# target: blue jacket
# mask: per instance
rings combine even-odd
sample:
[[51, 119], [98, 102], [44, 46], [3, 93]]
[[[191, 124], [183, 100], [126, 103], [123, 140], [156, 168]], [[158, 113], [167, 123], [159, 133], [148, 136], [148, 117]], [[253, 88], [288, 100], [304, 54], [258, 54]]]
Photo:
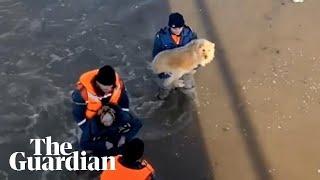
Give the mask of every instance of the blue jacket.
[[159, 53], [162, 51], [179, 47], [186, 45], [186, 44], [195, 39], [197, 39], [197, 37], [196, 33], [193, 32], [190, 27], [186, 26], [185, 26], [182, 31], [181, 34], [181, 38], [182, 38], [179, 44], [176, 44], [173, 40], [171, 36], [172, 34], [169, 27], [162, 28], [161, 30], [157, 32], [155, 37], [152, 55], [153, 57], [153, 58]]
[[[129, 101], [126, 92], [120, 100], [119, 107], [116, 112], [116, 120], [110, 127], [106, 127], [101, 124], [99, 116], [93, 119], [84, 121], [85, 117], [86, 104], [81, 95], [79, 90], [75, 90], [72, 94], [73, 105], [72, 111], [74, 119], [78, 124], [82, 131], [82, 134], [80, 140], [80, 145], [81, 149], [86, 150], [91, 150], [94, 152], [106, 152], [107, 150], [105, 144], [106, 141], [110, 141], [112, 143], [116, 143], [122, 135], [128, 140], [132, 139], [138, 132], [142, 126], [142, 124], [140, 120], [134, 117], [128, 112], [121, 109], [122, 108], [128, 109], [129, 105]], [[115, 147], [118, 144], [114, 144]]]

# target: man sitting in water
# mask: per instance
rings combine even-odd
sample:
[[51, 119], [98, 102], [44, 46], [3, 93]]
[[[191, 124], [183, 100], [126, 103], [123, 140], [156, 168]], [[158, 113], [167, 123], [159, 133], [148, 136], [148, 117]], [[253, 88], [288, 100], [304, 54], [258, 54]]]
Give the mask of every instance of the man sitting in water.
[[81, 149], [86, 150], [92, 151], [93, 155], [103, 156], [118, 155], [122, 147], [126, 142], [131, 140], [138, 132], [142, 126], [141, 121], [133, 116], [129, 112], [123, 111], [119, 107], [115, 105], [109, 104], [108, 106], [104, 106], [99, 112], [100, 116], [98, 116], [81, 128], [82, 132], [80, 143]]

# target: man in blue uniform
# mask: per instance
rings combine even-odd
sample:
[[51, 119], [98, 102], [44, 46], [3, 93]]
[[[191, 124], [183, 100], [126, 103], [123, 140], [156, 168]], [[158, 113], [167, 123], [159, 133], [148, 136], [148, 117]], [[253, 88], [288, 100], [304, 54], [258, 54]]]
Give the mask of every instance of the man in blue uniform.
[[[161, 29], [157, 32], [155, 37], [153, 50], [152, 53], [153, 58], [159, 53], [162, 51], [179, 47], [181, 47], [187, 44], [191, 41], [195, 39], [197, 39], [197, 35], [191, 29], [191, 28], [186, 25], [183, 16], [179, 13], [176, 12], [169, 15], [169, 17], [168, 26]], [[184, 89], [188, 91], [193, 91], [194, 89], [194, 82], [193, 75], [191, 74], [187, 74], [182, 77], [182, 81], [183, 80], [185, 85]], [[160, 88], [159, 92], [157, 96], [160, 99], [164, 99], [170, 94], [171, 88], [172, 87], [165, 87], [159, 83], [160, 84]], [[159, 77], [158, 81], [163, 81], [164, 79], [169, 77]]]

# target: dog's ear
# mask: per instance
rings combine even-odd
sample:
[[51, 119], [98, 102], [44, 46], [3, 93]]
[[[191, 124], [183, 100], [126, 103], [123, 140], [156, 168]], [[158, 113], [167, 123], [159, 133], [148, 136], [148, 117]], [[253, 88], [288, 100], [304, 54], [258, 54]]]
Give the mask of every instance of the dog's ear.
[[203, 50], [204, 44], [201, 42], [200, 42], [196, 45], [196, 49], [201, 51], [202, 48]]

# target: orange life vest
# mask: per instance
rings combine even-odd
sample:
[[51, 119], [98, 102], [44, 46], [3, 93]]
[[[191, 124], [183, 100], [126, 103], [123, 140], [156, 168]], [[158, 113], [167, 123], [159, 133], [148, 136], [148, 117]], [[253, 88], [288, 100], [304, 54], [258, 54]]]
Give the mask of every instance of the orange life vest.
[[82, 97], [86, 102], [86, 111], [85, 113], [86, 119], [92, 119], [98, 112], [101, 109], [102, 105], [101, 99], [104, 97], [112, 96], [111, 97], [109, 102], [113, 104], [118, 104], [120, 98], [123, 90], [124, 88], [123, 82], [117, 73], [116, 74], [116, 86], [111, 94], [106, 95], [102, 97], [99, 97], [96, 93], [92, 84], [92, 80], [94, 79], [98, 72], [98, 68], [87, 72], [81, 75], [79, 80], [77, 84], [77, 89], [79, 89]]
[[100, 176], [100, 180], [150, 180], [154, 171], [154, 170], [150, 164], [149, 164], [144, 160], [142, 163], [146, 166], [141, 169], [131, 169], [124, 166], [119, 162], [121, 156], [119, 155], [115, 157], [116, 161], [116, 162], [115, 166], [116, 170], [104, 170]]

